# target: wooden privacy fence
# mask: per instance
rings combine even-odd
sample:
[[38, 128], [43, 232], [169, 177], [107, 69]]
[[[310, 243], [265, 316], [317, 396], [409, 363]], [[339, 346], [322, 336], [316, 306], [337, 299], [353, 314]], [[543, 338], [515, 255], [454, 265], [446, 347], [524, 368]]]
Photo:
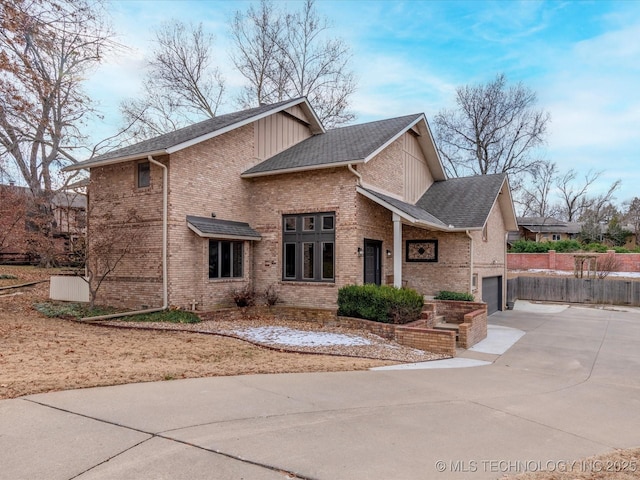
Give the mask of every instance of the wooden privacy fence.
[[520, 276], [507, 281], [507, 302], [513, 302], [518, 299], [526, 300], [580, 303], [610, 304], [640, 306], [640, 282], [619, 280], [583, 279], [569, 277], [565, 278], [549, 277], [534, 277]]

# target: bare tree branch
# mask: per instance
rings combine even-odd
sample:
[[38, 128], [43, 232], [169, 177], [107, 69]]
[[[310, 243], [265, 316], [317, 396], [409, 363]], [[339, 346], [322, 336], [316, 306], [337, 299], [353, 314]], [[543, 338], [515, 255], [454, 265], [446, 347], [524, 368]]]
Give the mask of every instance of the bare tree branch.
[[504, 74], [499, 74], [494, 81], [487, 84], [458, 87], [456, 94], [457, 109], [453, 110], [443, 110], [436, 115], [434, 123], [438, 147], [449, 175], [508, 173], [516, 175], [533, 172], [542, 162], [534, 157], [536, 150], [544, 144], [546, 130], [550, 117], [548, 113], [534, 109], [537, 99], [535, 93], [520, 83], [508, 87]]

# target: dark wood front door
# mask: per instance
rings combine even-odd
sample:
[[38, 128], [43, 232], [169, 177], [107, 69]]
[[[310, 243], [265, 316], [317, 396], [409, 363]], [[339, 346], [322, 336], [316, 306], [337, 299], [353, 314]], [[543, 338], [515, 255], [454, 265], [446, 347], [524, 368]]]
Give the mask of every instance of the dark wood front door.
[[381, 261], [382, 241], [370, 240], [365, 239], [364, 244], [364, 283], [372, 283], [377, 285], [381, 285]]

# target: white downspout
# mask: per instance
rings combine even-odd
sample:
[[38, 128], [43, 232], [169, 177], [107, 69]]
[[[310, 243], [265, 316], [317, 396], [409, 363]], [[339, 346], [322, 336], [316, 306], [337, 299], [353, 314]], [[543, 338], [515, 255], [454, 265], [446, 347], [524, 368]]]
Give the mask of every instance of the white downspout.
[[162, 264], [163, 286], [163, 305], [162, 309], [168, 309], [168, 285], [167, 262], [167, 250], [168, 228], [168, 168], [163, 164], [157, 161], [150, 155], [148, 157], [149, 162], [155, 165], [160, 166], [163, 170], [163, 215], [162, 238]]
[[473, 277], [474, 271], [473, 273], [474, 267], [473, 269], [474, 261], [474, 243], [472, 235], [471, 235], [469, 230], [465, 230], [466, 235], [469, 237], [470, 241], [470, 266], [469, 289], [469, 293], [473, 294]]
[[154, 308], [134, 311], [82, 318], [80, 320], [86, 322], [98, 321], [149, 313], [152, 313], [166, 310], [168, 307], [168, 294], [167, 271], [167, 249], [168, 203], [168, 170], [166, 166], [154, 159], [149, 154], [148, 158], [149, 162], [159, 166], [163, 168], [163, 234], [162, 257], [163, 287], [163, 306], [159, 308]]

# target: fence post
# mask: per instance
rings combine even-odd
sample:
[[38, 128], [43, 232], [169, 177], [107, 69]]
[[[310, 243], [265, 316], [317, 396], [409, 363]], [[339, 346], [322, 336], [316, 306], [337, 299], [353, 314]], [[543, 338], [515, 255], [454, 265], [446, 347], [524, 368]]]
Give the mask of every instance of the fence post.
[[549, 250], [548, 253], [548, 268], [552, 270], [556, 270], [556, 251], [554, 250]]

